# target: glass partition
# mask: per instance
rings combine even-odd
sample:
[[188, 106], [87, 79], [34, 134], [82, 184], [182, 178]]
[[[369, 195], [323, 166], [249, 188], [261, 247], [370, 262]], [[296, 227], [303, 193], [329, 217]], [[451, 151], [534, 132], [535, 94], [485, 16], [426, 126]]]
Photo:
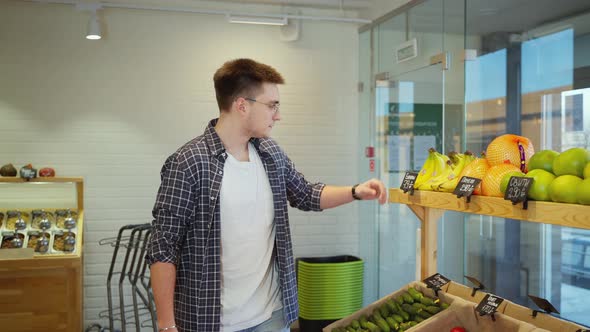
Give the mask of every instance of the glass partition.
[[[371, 28], [371, 66], [360, 70], [364, 81], [370, 76], [373, 89], [368, 99], [366, 89], [361, 95], [363, 105], [371, 105], [373, 114], [361, 130], [368, 128], [376, 149], [376, 174], [389, 187], [398, 187], [405, 171], [420, 169], [424, 152], [432, 146], [443, 152], [469, 150], [477, 154], [483, 152], [492, 139], [504, 133], [523, 135], [531, 139], [537, 151], [548, 149], [562, 151], [572, 147], [590, 148], [590, 23], [590, 3], [583, 0], [571, 0], [554, 6], [552, 2], [542, 2], [546, 10], [533, 11], [531, 2], [526, 0], [474, 2], [462, 0], [431, 0], [422, 2]], [[485, 284], [488, 291], [529, 307], [535, 307], [528, 298], [529, 294], [547, 298], [566, 318], [590, 326], [590, 316], [584, 315], [584, 309], [590, 307], [590, 231], [479, 215], [446, 212], [438, 226], [438, 271], [458, 282], [469, 284], [464, 275], [476, 277]], [[373, 298], [365, 298], [368, 303], [416, 278], [416, 231], [420, 223], [405, 205], [389, 204], [374, 212], [375, 223], [362, 222], [363, 237], [377, 241], [375, 250], [364, 249], [374, 262]], [[416, 40], [417, 55], [404, 61], [397, 61], [395, 55], [400, 45]], [[435, 127], [423, 127], [425, 122], [436, 123]], [[445, 59], [443, 63], [430, 60], [434, 58]]]

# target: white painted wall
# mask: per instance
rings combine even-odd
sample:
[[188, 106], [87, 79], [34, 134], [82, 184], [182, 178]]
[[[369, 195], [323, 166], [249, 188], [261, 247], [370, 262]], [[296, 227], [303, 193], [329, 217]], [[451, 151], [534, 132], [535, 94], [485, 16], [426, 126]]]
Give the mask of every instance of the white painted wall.
[[[85, 263], [85, 324], [98, 321], [98, 312], [106, 308], [106, 279], [112, 248], [99, 246], [98, 239], [113, 236], [121, 225], [151, 221], [151, 210], [159, 183], [159, 170], [165, 158], [184, 142], [201, 133], [208, 120], [218, 115], [211, 76], [224, 61], [239, 57], [250, 57], [275, 66], [286, 78], [287, 84], [281, 88], [283, 120], [274, 130], [274, 135], [309, 180], [345, 185], [358, 182], [357, 155], [357, 119], [358, 34], [356, 25], [314, 21], [303, 21], [301, 40], [291, 43], [280, 42], [277, 27], [227, 24], [222, 17], [203, 15], [135, 10], [105, 9], [103, 17], [107, 30], [103, 40], [93, 42], [83, 39], [89, 14], [77, 11], [74, 6], [2, 2], [0, 8], [0, 164], [12, 163], [19, 167], [27, 163], [55, 167], [59, 176], [83, 176], [85, 180], [86, 220], [84, 255]], [[312, 256], [346, 254], [358, 255], [359, 242], [356, 204], [318, 214], [290, 211], [296, 256]]]

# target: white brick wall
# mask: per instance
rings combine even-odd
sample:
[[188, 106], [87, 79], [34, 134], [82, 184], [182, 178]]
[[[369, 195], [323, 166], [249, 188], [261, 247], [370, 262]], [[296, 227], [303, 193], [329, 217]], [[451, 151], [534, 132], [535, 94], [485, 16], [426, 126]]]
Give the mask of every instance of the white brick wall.
[[[226, 60], [238, 57], [250, 57], [275, 66], [286, 78], [288, 84], [281, 88], [283, 120], [274, 130], [274, 135], [309, 180], [345, 185], [357, 182], [357, 98], [356, 94], [358, 38], [357, 27], [349, 24], [303, 21], [302, 38], [294, 43], [280, 42], [277, 27], [229, 25], [222, 17], [133, 10], [106, 9], [104, 15], [107, 28], [104, 40], [93, 42], [84, 39], [88, 15], [75, 10], [73, 6], [1, 2], [0, 10], [0, 165], [10, 162], [19, 167], [29, 162], [36, 166], [54, 166], [59, 176], [84, 176], [86, 185], [85, 278], [85, 324], [99, 321], [98, 312], [106, 308], [106, 274], [112, 253], [111, 248], [98, 246], [99, 239], [116, 235], [117, 229], [124, 224], [150, 222], [154, 199], [159, 183], [159, 170], [165, 158], [184, 142], [201, 133], [208, 120], [217, 114], [212, 83], [213, 72]], [[311, 256], [358, 253], [357, 206], [351, 205], [319, 214], [290, 211], [296, 256]]]

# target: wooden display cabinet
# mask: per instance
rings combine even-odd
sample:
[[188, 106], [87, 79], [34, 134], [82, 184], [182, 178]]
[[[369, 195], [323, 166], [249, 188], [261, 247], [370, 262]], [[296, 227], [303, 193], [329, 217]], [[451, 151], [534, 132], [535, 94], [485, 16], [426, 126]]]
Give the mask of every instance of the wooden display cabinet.
[[[35, 178], [28, 181], [18, 178], [0, 177], [0, 210], [17, 209], [27, 210], [40, 209], [54, 210], [59, 209], [77, 209], [76, 241], [74, 251], [70, 253], [54, 253], [38, 254], [31, 248], [9, 249], [0, 249], [0, 330], [13, 332], [58, 331], [78, 332], [83, 330], [83, 310], [82, 306], [83, 294], [83, 221], [84, 217], [83, 202], [83, 178]], [[62, 191], [72, 190], [68, 197], [56, 201], [57, 206], [52, 206], [52, 197], [47, 195], [52, 186], [57, 186]], [[36, 199], [33, 194], [38, 188], [45, 192], [43, 199]], [[24, 193], [11, 196], [10, 192], [18, 192], [25, 188]]]

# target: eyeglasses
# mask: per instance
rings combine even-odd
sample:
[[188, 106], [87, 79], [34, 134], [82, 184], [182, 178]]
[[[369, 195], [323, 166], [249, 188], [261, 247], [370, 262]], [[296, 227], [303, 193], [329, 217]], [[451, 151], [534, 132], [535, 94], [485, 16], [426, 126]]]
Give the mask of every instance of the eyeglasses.
[[272, 111], [273, 115], [277, 113], [279, 111], [280, 107], [280, 103], [278, 102], [265, 103], [263, 102], [257, 101], [256, 99], [250, 98], [243, 98], [246, 100], [253, 102], [259, 103], [267, 106]]

